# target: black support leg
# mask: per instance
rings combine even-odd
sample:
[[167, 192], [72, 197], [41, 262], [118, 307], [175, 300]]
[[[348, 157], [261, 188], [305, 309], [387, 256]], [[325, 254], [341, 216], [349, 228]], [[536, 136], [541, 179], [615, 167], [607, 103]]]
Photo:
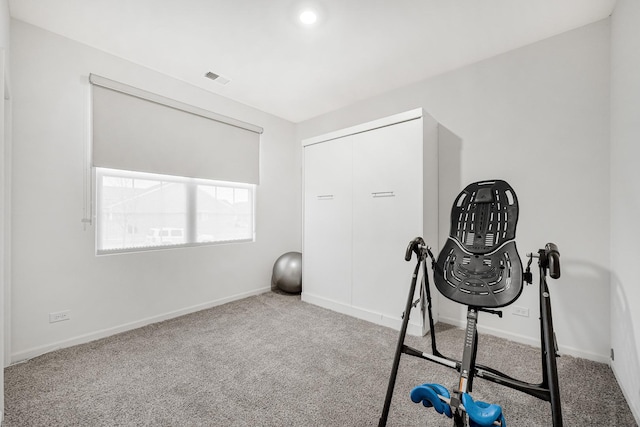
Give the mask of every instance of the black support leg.
[[402, 323], [391, 372], [382, 413], [377, 426], [382, 427], [386, 426], [391, 402], [395, 385], [398, 370], [409, 320], [418, 276], [421, 264], [421, 260], [418, 260], [413, 274], [409, 293], [406, 304]]
[[544, 377], [543, 380], [549, 388], [549, 392], [552, 415], [553, 427], [563, 427], [559, 383], [557, 371], [557, 355], [553, 325], [550, 297], [544, 273], [541, 268], [540, 298], [541, 326], [542, 341], [543, 373]]

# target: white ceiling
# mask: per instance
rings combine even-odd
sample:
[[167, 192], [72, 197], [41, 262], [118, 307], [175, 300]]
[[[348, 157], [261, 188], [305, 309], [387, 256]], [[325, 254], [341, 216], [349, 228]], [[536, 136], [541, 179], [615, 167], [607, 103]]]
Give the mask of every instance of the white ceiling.
[[[12, 17], [46, 29], [294, 122], [298, 122], [376, 95], [537, 41], [605, 18], [611, 14], [616, 0], [236, 0], [9, 0]], [[319, 22], [306, 28], [297, 22], [297, 15], [305, 4], [313, 4], [320, 12]], [[208, 70], [232, 80], [224, 86], [203, 77]]]

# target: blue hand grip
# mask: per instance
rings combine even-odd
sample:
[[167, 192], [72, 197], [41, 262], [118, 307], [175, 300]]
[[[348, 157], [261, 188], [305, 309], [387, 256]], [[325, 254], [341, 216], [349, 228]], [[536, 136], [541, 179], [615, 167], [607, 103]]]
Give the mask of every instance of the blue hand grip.
[[450, 394], [444, 386], [437, 384], [424, 384], [413, 388], [410, 394], [411, 399], [414, 403], [418, 403], [422, 402], [425, 407], [429, 407], [433, 406], [436, 411], [441, 414], [444, 414], [450, 418], [453, 416], [449, 405], [441, 400], [438, 395], [449, 398]]
[[462, 393], [462, 402], [471, 422], [470, 427], [491, 427], [495, 421], [500, 421], [502, 427], [506, 427], [506, 422], [503, 416], [501, 406], [480, 401], [474, 402], [471, 396], [466, 393]]

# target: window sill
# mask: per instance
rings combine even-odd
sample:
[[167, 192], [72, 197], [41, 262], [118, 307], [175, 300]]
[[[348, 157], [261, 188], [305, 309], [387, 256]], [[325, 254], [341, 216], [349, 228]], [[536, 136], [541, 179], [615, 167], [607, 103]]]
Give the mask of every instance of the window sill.
[[145, 246], [122, 249], [116, 249], [96, 250], [96, 256], [116, 255], [134, 253], [142, 253], [149, 252], [170, 250], [182, 248], [189, 248], [211, 246], [216, 246], [241, 243], [251, 243], [255, 242], [255, 239], [246, 239], [222, 241], [176, 244], [167, 245]]

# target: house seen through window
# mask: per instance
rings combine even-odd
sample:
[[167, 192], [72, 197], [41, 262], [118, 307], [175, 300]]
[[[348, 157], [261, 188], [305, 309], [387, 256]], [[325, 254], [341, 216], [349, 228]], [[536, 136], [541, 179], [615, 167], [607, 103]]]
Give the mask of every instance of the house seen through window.
[[97, 196], [97, 250], [99, 254], [150, 249], [161, 247], [186, 246], [232, 242], [254, 241], [254, 201], [255, 185], [249, 184], [186, 178], [100, 168], [96, 168]]

